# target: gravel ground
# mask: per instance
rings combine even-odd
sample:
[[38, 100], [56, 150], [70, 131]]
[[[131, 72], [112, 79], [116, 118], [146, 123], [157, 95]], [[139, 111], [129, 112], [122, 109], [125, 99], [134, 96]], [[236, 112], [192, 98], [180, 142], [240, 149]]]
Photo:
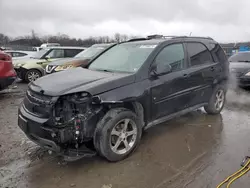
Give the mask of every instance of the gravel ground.
[[[75, 162], [67, 163], [37, 146], [26, 138], [17, 126], [17, 109], [22, 101], [27, 85], [23, 83], [17, 83], [17, 88], [3, 91], [0, 94], [0, 180], [0, 188], [10, 188], [14, 187], [23, 188], [64, 188], [71, 187], [84, 188], [82, 187], [95, 188], [137, 187], [174, 188], [185, 187], [189, 188], [214, 187], [226, 177], [240, 168], [240, 163], [244, 156], [250, 155], [250, 125], [250, 115], [248, 111], [250, 104], [249, 92], [240, 90], [229, 90], [227, 97], [227, 104], [221, 115], [214, 116], [210, 116], [200, 110], [188, 114], [180, 118], [175, 119], [154, 127], [144, 133], [140, 146], [131, 156], [123, 161], [116, 163], [110, 163], [98, 156], [90, 158], [86, 158]], [[249, 186], [250, 182], [249, 173], [237, 181], [234, 186], [243, 188]]]

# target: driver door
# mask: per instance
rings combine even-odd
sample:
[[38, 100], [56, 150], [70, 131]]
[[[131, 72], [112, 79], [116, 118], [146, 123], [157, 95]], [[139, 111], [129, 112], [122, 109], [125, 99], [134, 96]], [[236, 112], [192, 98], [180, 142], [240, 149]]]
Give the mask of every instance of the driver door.
[[175, 113], [188, 107], [188, 104], [191, 98], [191, 92], [189, 89], [187, 76], [186, 72], [187, 64], [187, 55], [185, 51], [182, 43], [175, 43], [164, 47], [159, 53], [156, 57], [154, 62], [155, 66], [162, 64], [170, 65], [172, 68], [171, 72], [164, 74], [158, 75], [151, 77], [151, 101], [152, 106], [151, 111], [152, 117], [152, 121], [171, 114]]
[[48, 59], [42, 63], [43, 68], [45, 69], [48, 64], [52, 61], [54, 61], [60, 58], [64, 58], [64, 49], [52, 49], [46, 56], [50, 58]]

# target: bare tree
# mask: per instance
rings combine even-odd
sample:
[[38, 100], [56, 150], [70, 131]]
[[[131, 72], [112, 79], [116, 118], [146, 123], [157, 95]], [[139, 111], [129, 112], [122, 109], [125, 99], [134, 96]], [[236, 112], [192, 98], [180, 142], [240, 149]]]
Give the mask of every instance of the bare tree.
[[116, 42], [121, 42], [121, 34], [119, 33], [115, 33], [114, 37]]
[[124, 35], [121, 35], [121, 41], [127, 41], [128, 40], [128, 36], [126, 34], [122, 34]]

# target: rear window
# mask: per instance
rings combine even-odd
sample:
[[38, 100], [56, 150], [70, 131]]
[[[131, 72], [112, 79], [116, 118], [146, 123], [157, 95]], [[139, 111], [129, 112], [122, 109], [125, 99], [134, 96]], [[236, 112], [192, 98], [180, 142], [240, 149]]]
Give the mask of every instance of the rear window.
[[246, 52], [240, 52], [242, 53], [238, 53], [230, 57], [229, 60], [231, 62], [250, 62], [250, 53]]
[[64, 54], [65, 52], [65, 57], [73, 57], [80, 53], [82, 50], [83, 49], [65, 49]]
[[220, 45], [218, 44], [210, 44], [211, 48], [211, 52], [213, 56], [213, 58], [214, 58], [216, 62], [220, 62], [222, 63], [227, 61], [227, 57], [224, 51]]

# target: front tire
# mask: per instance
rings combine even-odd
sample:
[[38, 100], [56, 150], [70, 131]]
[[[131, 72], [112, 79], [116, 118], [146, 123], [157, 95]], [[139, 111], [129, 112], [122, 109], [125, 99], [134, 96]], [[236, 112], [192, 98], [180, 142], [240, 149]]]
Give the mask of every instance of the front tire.
[[41, 77], [42, 75], [40, 71], [36, 69], [31, 69], [29, 70], [25, 73], [25, 77], [24, 78], [25, 82], [29, 83], [30, 82], [34, 81]]
[[219, 85], [217, 86], [216, 86], [210, 99], [208, 105], [204, 106], [205, 111], [209, 114], [219, 114], [222, 110], [225, 104], [226, 98], [226, 91], [225, 87], [221, 86], [223, 85]]
[[119, 108], [115, 109], [112, 109], [106, 113], [106, 115], [98, 122], [94, 137], [94, 144], [97, 151], [100, 155], [104, 157], [108, 160], [112, 162], [119, 161], [129, 156], [134, 150], [138, 145], [140, 141], [142, 132], [142, 126], [140, 121], [138, 117], [131, 111], [127, 109], [123, 108]]

